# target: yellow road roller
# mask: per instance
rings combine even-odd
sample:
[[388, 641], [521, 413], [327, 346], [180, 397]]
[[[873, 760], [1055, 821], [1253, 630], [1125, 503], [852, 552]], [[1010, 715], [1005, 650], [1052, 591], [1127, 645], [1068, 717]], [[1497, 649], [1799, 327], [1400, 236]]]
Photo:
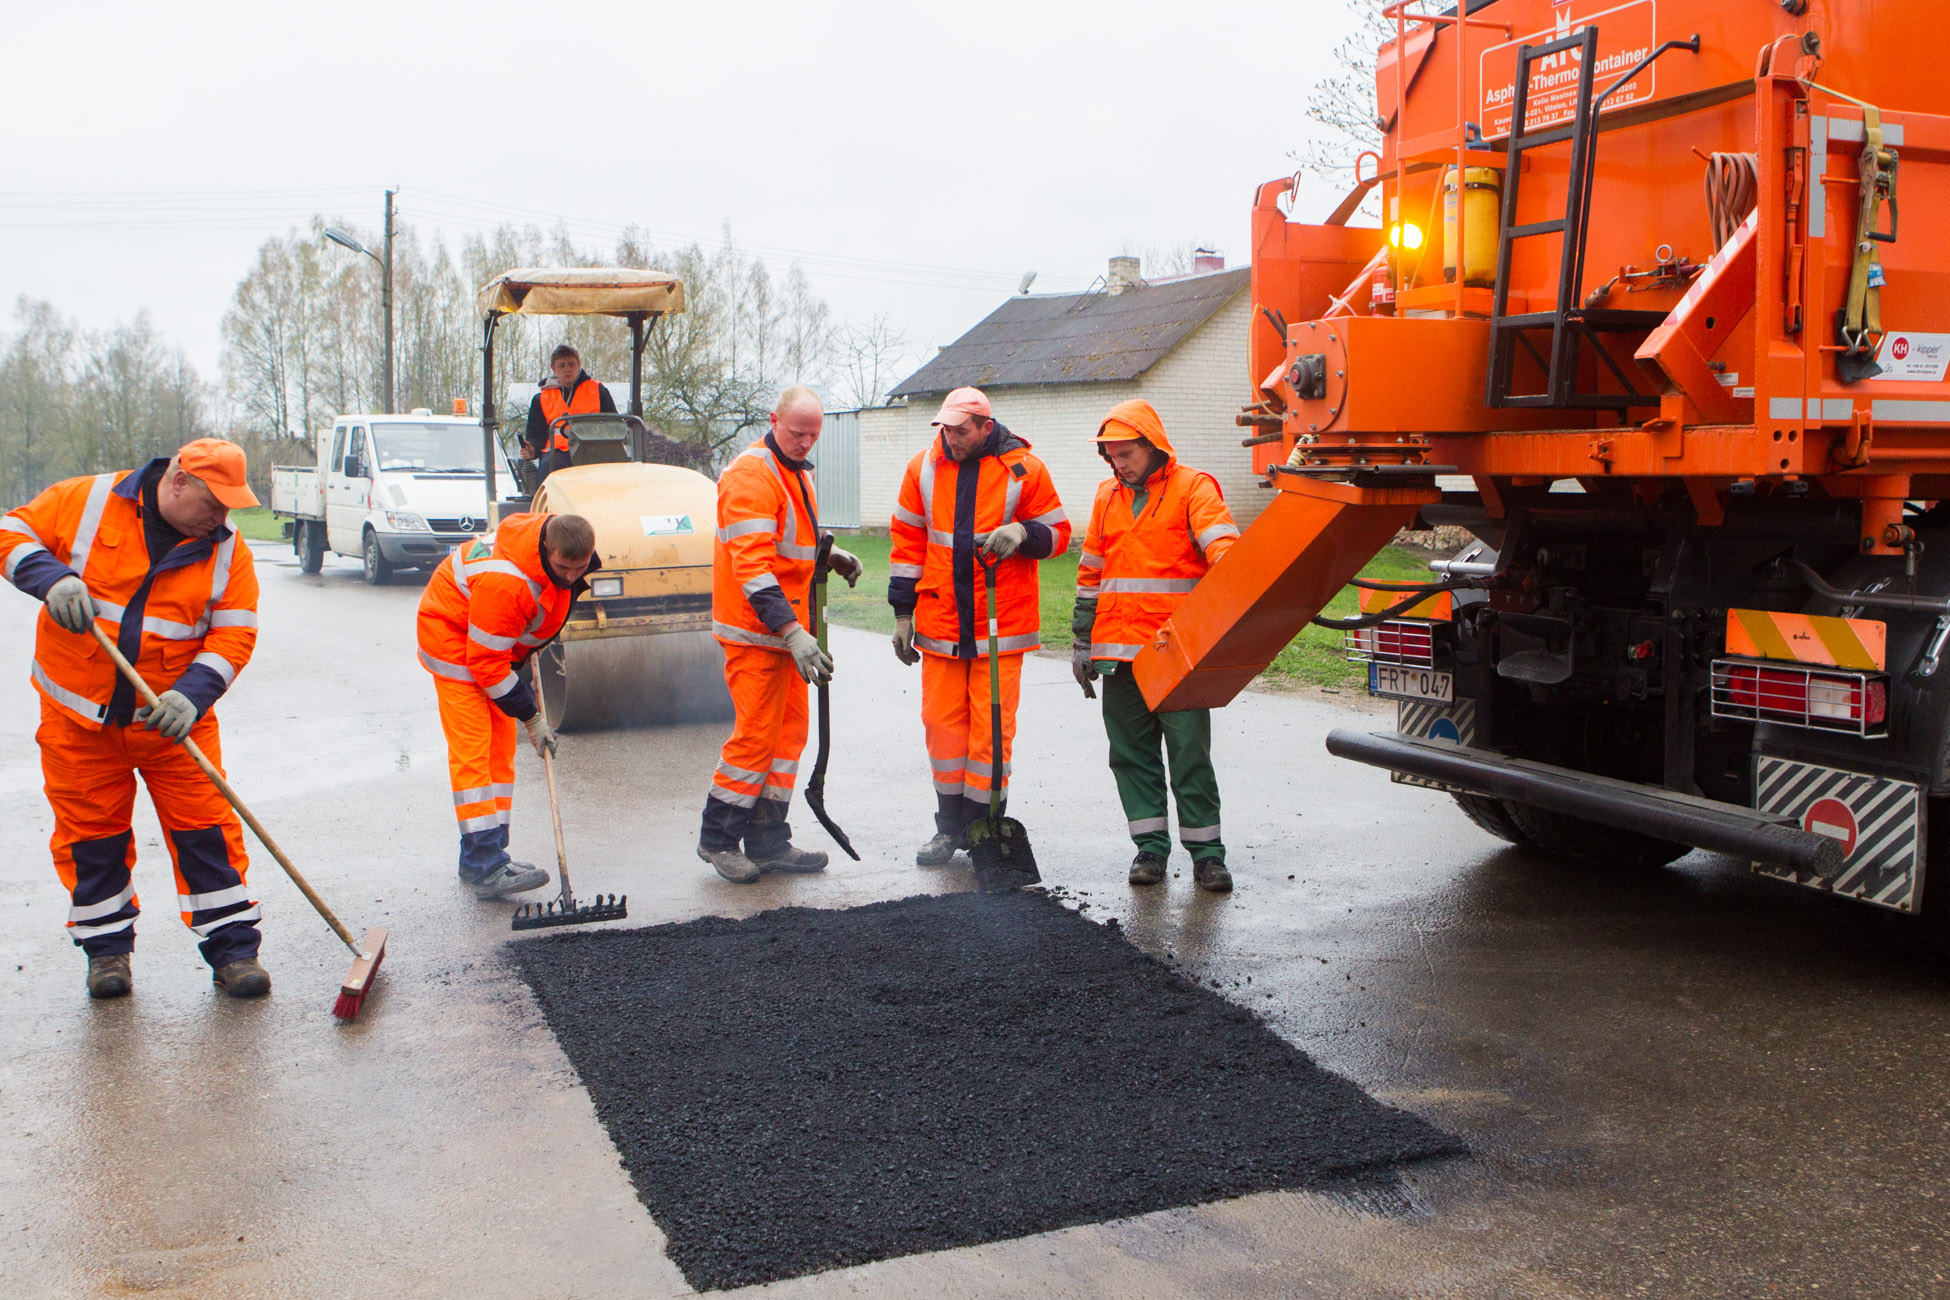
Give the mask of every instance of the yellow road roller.
[[[495, 277], [479, 293], [483, 322], [483, 438], [491, 455], [486, 488], [491, 518], [528, 509], [583, 515], [594, 526], [601, 565], [558, 638], [535, 657], [536, 685], [550, 725], [563, 730], [724, 719], [732, 714], [719, 648], [711, 635], [712, 556], [717, 492], [703, 450], [649, 430], [642, 420], [642, 354], [651, 332], [663, 316], [684, 311], [684, 284], [667, 273], [621, 268], [519, 268]], [[493, 347], [497, 322], [514, 315], [607, 315], [627, 322], [631, 332], [630, 398], [627, 413], [562, 415], [550, 426], [570, 443], [570, 463], [538, 482], [540, 470], [511, 452], [521, 495], [497, 501], [491, 450], [497, 436]]]

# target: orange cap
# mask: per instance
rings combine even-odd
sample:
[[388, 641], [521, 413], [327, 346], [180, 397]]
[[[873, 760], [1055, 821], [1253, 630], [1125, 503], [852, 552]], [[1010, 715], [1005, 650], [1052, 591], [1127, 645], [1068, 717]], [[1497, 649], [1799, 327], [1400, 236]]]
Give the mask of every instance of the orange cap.
[[960, 387], [949, 393], [931, 424], [939, 426], [952, 426], [961, 424], [971, 415], [992, 418], [992, 410], [988, 399], [979, 389], [972, 387]]
[[191, 441], [178, 450], [177, 459], [181, 469], [200, 480], [220, 503], [229, 508], [248, 508], [258, 506], [260, 502], [248, 486], [245, 457], [242, 449], [236, 444], [219, 439], [206, 437]]

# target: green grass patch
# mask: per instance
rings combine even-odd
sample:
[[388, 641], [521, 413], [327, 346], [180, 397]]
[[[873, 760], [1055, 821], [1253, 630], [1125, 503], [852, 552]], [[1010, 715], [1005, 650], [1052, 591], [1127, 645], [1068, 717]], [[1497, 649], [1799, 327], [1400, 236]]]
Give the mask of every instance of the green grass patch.
[[[835, 624], [892, 634], [895, 616], [886, 601], [891, 541], [885, 536], [843, 535], [838, 543], [861, 559], [865, 571], [856, 588], [849, 590], [843, 582], [831, 581], [828, 590], [829, 617]], [[1262, 676], [1280, 684], [1342, 686], [1365, 682], [1365, 665], [1348, 662], [1342, 649], [1343, 633], [1308, 625], [1274, 661]], [[1077, 556], [1072, 552], [1044, 561], [1040, 570], [1042, 639], [1045, 649], [1063, 651], [1070, 647]], [[1430, 580], [1426, 553], [1392, 545], [1377, 555], [1360, 573], [1369, 579]], [[1346, 588], [1323, 611], [1328, 617], [1345, 617], [1358, 611], [1358, 598], [1353, 588]]]
[[285, 531], [285, 521], [275, 517], [269, 508], [260, 506], [248, 509], [234, 509], [229, 512], [227, 521], [229, 526], [247, 540], [260, 541], [279, 541], [288, 540]]

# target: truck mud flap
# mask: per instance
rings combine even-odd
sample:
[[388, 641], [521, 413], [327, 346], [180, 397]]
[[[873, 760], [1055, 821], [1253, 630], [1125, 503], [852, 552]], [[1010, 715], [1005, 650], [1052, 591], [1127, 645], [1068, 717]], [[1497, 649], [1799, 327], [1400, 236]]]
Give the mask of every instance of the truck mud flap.
[[[1458, 699], [1449, 704], [1419, 701], [1398, 701], [1398, 734], [1418, 739], [1443, 741], [1467, 747], [1474, 745], [1476, 732], [1476, 702], [1471, 699]], [[1397, 783], [1432, 789], [1455, 791], [1457, 787], [1407, 773], [1391, 772], [1391, 778]]]
[[1833, 879], [1757, 861], [1753, 868], [1761, 874], [1825, 890], [1898, 911], [1914, 911], [1923, 881], [1927, 841], [1923, 795], [1918, 784], [1830, 767], [1761, 755], [1756, 758], [1755, 804], [1759, 811], [1792, 820], [1804, 830], [1837, 840], [1844, 848], [1843, 871]]

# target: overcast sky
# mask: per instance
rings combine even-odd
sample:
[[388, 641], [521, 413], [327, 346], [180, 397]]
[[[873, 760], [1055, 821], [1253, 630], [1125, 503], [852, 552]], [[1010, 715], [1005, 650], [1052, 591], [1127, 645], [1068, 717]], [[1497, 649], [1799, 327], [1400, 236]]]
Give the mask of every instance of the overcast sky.
[[[578, 239], [609, 245], [620, 226], [634, 222], [664, 242], [716, 239], [723, 224], [780, 270], [796, 257], [843, 319], [889, 311], [917, 349], [951, 341], [1035, 269], [1038, 292], [1082, 289], [1126, 246], [1208, 243], [1243, 265], [1252, 187], [1292, 168], [1287, 155], [1310, 131], [1303, 105], [1349, 22], [1345, 0], [1136, 2], [736, 4], [427, 2], [137, 4], [41, 5], [10, 12], [8, 74], [0, 86], [6, 189], [0, 192], [0, 333], [10, 329], [15, 296], [43, 297], [92, 328], [147, 310], [210, 379], [217, 376], [220, 317], [257, 244], [322, 212], [377, 227], [383, 189], [397, 185], [403, 221], [456, 236], [506, 220], [564, 223]], [[1317, 221], [1336, 196], [1314, 185], [1300, 210]]]

